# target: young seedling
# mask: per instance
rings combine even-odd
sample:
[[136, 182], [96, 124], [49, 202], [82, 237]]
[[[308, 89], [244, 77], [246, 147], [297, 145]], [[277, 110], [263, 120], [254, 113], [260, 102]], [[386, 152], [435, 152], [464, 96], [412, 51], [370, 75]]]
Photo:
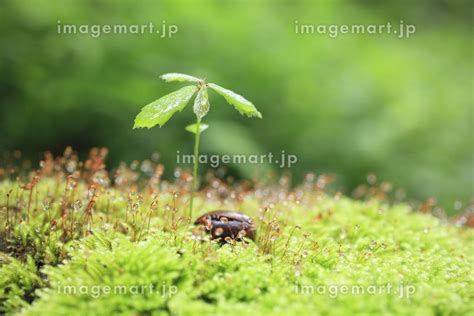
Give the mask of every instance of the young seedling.
[[168, 82], [174, 81], [183, 82], [190, 82], [194, 85], [189, 85], [164, 96], [157, 100], [143, 107], [140, 113], [136, 116], [133, 128], [150, 128], [156, 125], [163, 126], [175, 113], [184, 109], [192, 97], [197, 92], [194, 102], [193, 109], [196, 116], [196, 123], [187, 126], [185, 129], [195, 135], [193, 175], [192, 188], [189, 211], [190, 218], [192, 218], [194, 195], [198, 188], [197, 173], [198, 175], [198, 162], [200, 138], [200, 134], [209, 127], [201, 122], [203, 118], [208, 112], [210, 108], [207, 88], [210, 88], [225, 98], [228, 103], [234, 106], [237, 111], [246, 116], [262, 118], [261, 114], [252, 103], [241, 96], [232, 91], [213, 83], [208, 83], [203, 79], [198, 78], [188, 75], [177, 73], [169, 73], [161, 76], [161, 78]]

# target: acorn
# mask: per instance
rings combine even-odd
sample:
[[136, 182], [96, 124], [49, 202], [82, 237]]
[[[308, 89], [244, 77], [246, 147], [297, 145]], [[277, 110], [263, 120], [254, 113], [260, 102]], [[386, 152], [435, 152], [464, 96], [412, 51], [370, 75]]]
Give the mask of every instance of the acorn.
[[220, 239], [221, 242], [225, 242], [229, 238], [238, 241], [242, 241], [244, 237], [255, 241], [256, 229], [250, 217], [239, 212], [233, 211], [222, 211], [218, 210], [206, 213], [201, 216], [195, 221], [194, 225], [202, 225], [205, 227], [206, 231], [210, 233], [212, 239]]

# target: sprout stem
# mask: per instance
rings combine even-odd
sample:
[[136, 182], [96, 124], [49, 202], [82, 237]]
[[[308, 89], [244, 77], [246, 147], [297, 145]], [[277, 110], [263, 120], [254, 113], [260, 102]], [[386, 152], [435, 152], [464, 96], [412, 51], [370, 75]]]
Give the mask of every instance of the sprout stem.
[[192, 189], [191, 196], [189, 214], [191, 222], [192, 220], [193, 206], [193, 202], [195, 193], [198, 189], [198, 158], [199, 154], [200, 132], [200, 127], [201, 119], [197, 118], [196, 127], [195, 139], [194, 150], [194, 164], [193, 168]]

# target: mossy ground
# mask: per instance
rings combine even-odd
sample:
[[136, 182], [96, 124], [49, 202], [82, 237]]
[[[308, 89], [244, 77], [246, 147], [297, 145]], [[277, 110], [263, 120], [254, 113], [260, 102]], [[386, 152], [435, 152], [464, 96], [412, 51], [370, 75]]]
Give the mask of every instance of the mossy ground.
[[208, 240], [205, 232], [193, 226], [188, 215], [189, 175], [182, 171], [173, 183], [161, 181], [162, 167], [147, 161], [133, 168], [122, 166], [112, 175], [106, 174], [100, 155], [93, 156], [83, 164], [70, 157], [43, 162], [40, 170], [30, 176], [28, 182], [5, 180], [0, 183], [2, 214], [0, 285], [1, 312], [9, 314], [39, 315], [324, 315], [468, 315], [473, 309], [473, 230], [451, 225], [431, 215], [418, 212], [403, 204], [392, 205], [372, 195], [360, 202], [340, 195], [330, 196], [323, 191], [325, 177], [310, 178], [298, 187], [290, 190], [283, 181], [274, 186], [232, 182], [208, 176], [205, 185], [197, 197], [194, 217], [215, 209], [238, 210], [252, 217], [257, 225], [258, 237], [257, 242], [220, 244]]

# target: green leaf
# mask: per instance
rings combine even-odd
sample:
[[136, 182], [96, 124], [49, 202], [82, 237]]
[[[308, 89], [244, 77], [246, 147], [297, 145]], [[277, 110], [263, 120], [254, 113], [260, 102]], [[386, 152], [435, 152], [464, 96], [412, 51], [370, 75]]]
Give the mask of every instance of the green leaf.
[[184, 81], [193, 82], [197, 82], [201, 81], [200, 79], [189, 75], [178, 73], [168, 73], [160, 76], [162, 79], [168, 82], [175, 81], [183, 82]]
[[[197, 123], [189, 125], [185, 128], [185, 130], [190, 132], [194, 134], [196, 134], [197, 130]], [[200, 122], [199, 127], [200, 133], [207, 129], [209, 126], [209, 125], [201, 123]]]
[[180, 111], [185, 107], [198, 88], [195, 86], [186, 86], [163, 97], [143, 107], [140, 113], [136, 116], [134, 126], [133, 128], [141, 128], [143, 127], [150, 128], [158, 124], [161, 127], [170, 119], [175, 112]]
[[203, 87], [198, 91], [198, 93], [194, 102], [193, 110], [196, 115], [199, 119], [201, 119], [208, 113], [210, 106], [208, 97], [207, 88]]
[[209, 83], [208, 86], [214, 90], [219, 94], [225, 98], [227, 102], [235, 107], [242, 115], [246, 115], [250, 117], [255, 117], [262, 118], [261, 114], [256, 108], [253, 103], [245, 99], [243, 96], [239, 95], [232, 91], [219, 86], [217, 84]]

